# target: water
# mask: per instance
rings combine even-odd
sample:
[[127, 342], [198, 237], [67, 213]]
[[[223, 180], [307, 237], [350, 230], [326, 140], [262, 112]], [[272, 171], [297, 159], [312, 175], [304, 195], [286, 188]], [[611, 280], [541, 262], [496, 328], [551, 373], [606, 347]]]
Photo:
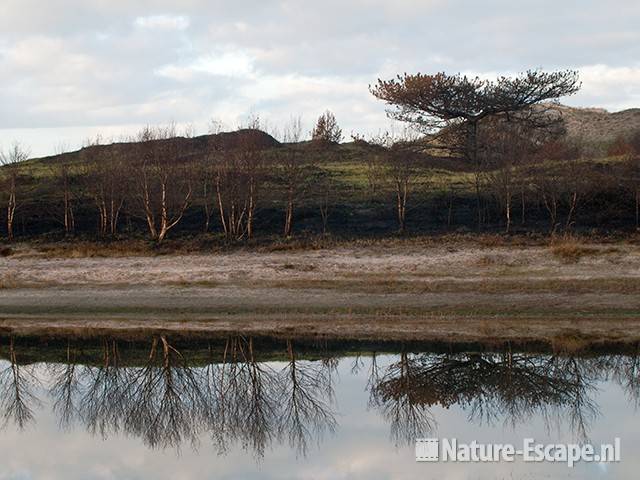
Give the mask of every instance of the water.
[[[188, 341], [161, 337], [145, 340], [112, 340], [2, 341], [0, 367], [0, 412], [4, 425], [0, 435], [0, 479], [284, 478], [353, 479], [443, 478], [447, 479], [636, 478], [640, 469], [638, 407], [640, 395], [640, 357], [624, 352], [582, 356], [513, 352], [452, 352], [416, 346], [308, 344], [304, 342], [241, 338]], [[622, 461], [614, 464], [581, 463], [571, 470], [563, 464], [501, 463], [483, 464], [415, 463], [414, 442], [415, 437], [454, 437], [458, 440], [520, 444], [526, 436], [545, 443], [587, 441], [598, 444], [622, 438]]]

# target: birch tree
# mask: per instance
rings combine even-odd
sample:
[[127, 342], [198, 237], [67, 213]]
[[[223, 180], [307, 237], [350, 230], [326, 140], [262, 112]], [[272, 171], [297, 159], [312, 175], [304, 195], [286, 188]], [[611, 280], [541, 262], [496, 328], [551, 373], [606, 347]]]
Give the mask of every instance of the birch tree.
[[235, 148], [211, 153], [209, 159], [212, 165], [213, 183], [215, 194], [215, 199], [223, 232], [228, 240], [241, 240], [245, 238], [252, 238], [254, 234], [254, 224], [265, 173], [265, 159], [262, 142], [262, 132], [256, 129], [243, 129], [238, 132], [238, 143]]
[[7, 220], [6, 224], [8, 241], [14, 241], [14, 223], [16, 210], [18, 205], [17, 196], [17, 185], [23, 166], [23, 162], [28, 159], [29, 152], [16, 141], [8, 151], [4, 152], [0, 152], [0, 163], [3, 167], [4, 180], [7, 196], [7, 205], [6, 209], [7, 215]]
[[291, 120], [284, 130], [283, 139], [286, 146], [276, 154], [276, 162], [274, 166], [279, 180], [282, 184], [284, 190], [285, 218], [283, 232], [283, 237], [290, 237], [292, 233], [294, 220], [294, 213], [306, 190], [309, 179], [309, 170], [312, 165], [311, 159], [302, 148], [300, 144], [302, 133], [301, 119], [299, 117]]
[[117, 232], [120, 215], [123, 208], [128, 191], [129, 183], [125, 154], [118, 145], [103, 146], [99, 145], [100, 138], [96, 137], [96, 141], [91, 141], [88, 146], [83, 149], [84, 166], [86, 171], [84, 176], [87, 194], [93, 199], [98, 213], [98, 231], [100, 236], [104, 237], [108, 235], [114, 237]]
[[159, 244], [163, 242], [169, 231], [175, 227], [182, 219], [190, 204], [193, 190], [192, 185], [193, 166], [191, 162], [180, 157], [180, 147], [174, 125], [162, 128], [146, 128], [139, 135], [139, 141], [138, 150], [139, 162], [135, 167], [136, 199], [147, 225], [150, 237]]

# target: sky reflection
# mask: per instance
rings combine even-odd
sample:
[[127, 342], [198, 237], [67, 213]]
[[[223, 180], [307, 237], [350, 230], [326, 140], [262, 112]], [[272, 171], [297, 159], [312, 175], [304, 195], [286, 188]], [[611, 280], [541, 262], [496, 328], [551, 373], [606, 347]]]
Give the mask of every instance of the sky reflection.
[[[640, 464], [637, 454], [638, 357], [613, 355], [586, 358], [518, 353], [375, 353], [366, 351], [357, 356], [298, 349], [295, 342], [284, 342], [265, 355], [248, 339], [231, 339], [196, 353], [175, 346], [161, 336], [133, 349], [112, 340], [89, 352], [70, 347], [50, 356], [50, 362], [34, 362], [18, 344], [2, 347], [0, 366], [0, 409], [5, 425], [0, 435], [0, 479], [284, 478], [372, 478], [379, 479], [429, 477], [452, 479], [513, 478], [634, 478]], [[572, 470], [560, 464], [416, 464], [412, 439], [416, 436], [456, 437], [461, 441], [521, 443], [526, 436], [544, 442], [590, 441], [596, 444], [622, 439], [622, 463], [608, 465], [580, 464]]]

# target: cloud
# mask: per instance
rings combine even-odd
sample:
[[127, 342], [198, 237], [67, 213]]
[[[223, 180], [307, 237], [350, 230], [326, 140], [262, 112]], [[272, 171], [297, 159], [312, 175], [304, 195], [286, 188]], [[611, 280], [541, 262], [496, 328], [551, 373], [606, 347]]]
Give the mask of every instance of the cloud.
[[213, 54], [202, 56], [197, 58], [190, 63], [184, 66], [172, 64], [165, 65], [155, 70], [157, 75], [182, 82], [187, 82], [193, 79], [197, 74], [203, 74], [212, 76], [235, 77], [249, 77], [253, 75], [253, 59], [245, 53], [240, 51], [226, 52], [217, 55]]
[[473, 3], [461, 0], [355, 0], [348, 2], [328, 0], [310, 5], [291, 0], [229, 2], [225, 0], [60, 0], [54, 3], [37, 0], [1, 0], [0, 5], [0, 75], [4, 82], [0, 94], [0, 143], [9, 143], [18, 132], [38, 128], [38, 134], [28, 134], [34, 152], [47, 153], [51, 148], [53, 135], [63, 127], [68, 135], [76, 128], [79, 140], [90, 131], [164, 122], [171, 120], [205, 125], [212, 115], [232, 126], [251, 111], [277, 123], [301, 113], [309, 123], [326, 108], [334, 110], [344, 131], [372, 132], [389, 125], [382, 105], [369, 94], [367, 85], [403, 72], [478, 72], [483, 75], [508, 74], [539, 67], [545, 69], [576, 68], [582, 71], [583, 91], [567, 101], [573, 105], [598, 106], [614, 110], [640, 105], [638, 70], [640, 66], [640, 3], [635, 0], [619, 0], [614, 8], [598, 0], [570, 1], [543, 0], [523, 6], [507, 0], [490, 0]]
[[590, 106], [603, 106], [613, 110], [617, 110], [640, 107], [640, 64], [626, 67], [615, 67], [600, 64], [580, 67], [580, 71], [583, 86], [579, 94], [573, 99], [572, 103]]
[[170, 30], [186, 30], [190, 24], [190, 19], [186, 16], [180, 15], [176, 16], [172, 15], [152, 15], [154, 16], [137, 17], [134, 22], [134, 25], [139, 28], [147, 29]]

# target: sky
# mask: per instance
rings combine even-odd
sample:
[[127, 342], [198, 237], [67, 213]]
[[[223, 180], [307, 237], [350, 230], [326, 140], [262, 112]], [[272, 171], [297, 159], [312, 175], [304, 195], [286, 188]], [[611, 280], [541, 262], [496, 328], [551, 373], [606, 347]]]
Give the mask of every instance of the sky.
[[333, 111], [347, 139], [352, 133], [371, 134], [389, 127], [384, 105], [370, 94], [367, 86], [400, 73], [462, 73], [487, 77], [516, 74], [529, 69], [579, 69], [583, 85], [581, 92], [563, 102], [574, 106], [599, 107], [614, 111], [640, 106], [640, 2], [636, 0], [477, 0], [324, 0], [320, 2], [275, 0], [0, 0], [0, 149], [18, 140], [36, 157], [76, 148], [99, 133], [104, 141], [115, 141], [145, 126], [175, 122], [182, 131], [206, 134], [213, 119], [230, 131], [259, 116], [266, 130], [277, 135], [292, 117], [301, 116], [306, 131], [310, 131], [316, 118], [327, 109]]

